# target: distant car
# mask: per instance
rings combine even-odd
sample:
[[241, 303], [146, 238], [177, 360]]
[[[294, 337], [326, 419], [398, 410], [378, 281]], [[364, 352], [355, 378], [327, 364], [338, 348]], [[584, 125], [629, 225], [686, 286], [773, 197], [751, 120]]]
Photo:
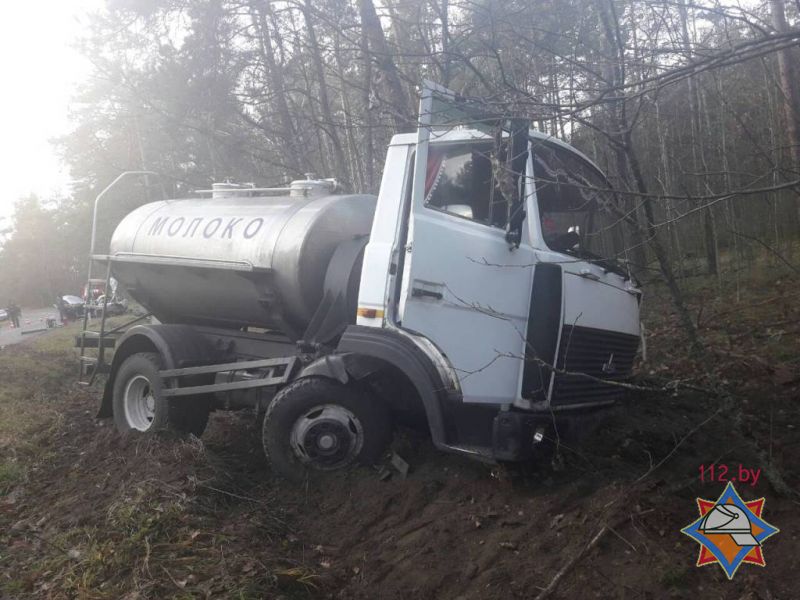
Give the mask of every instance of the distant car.
[[[128, 308], [127, 300], [124, 299], [120, 300], [111, 298], [106, 306], [107, 316], [114, 316], [121, 315], [127, 312]], [[100, 295], [90, 309], [90, 314], [93, 316], [100, 316], [103, 312], [103, 306], [105, 299], [105, 295]]]
[[70, 295], [62, 296], [63, 306], [63, 311], [66, 318], [77, 318], [83, 316], [84, 308], [84, 300], [78, 296]]
[[0, 309], [0, 321], [3, 321], [8, 319], [9, 317], [8, 313], [6, 309]]

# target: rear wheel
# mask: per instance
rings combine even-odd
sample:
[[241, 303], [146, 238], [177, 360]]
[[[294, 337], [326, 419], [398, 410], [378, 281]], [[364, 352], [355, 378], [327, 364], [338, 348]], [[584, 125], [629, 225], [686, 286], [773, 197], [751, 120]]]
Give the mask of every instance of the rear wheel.
[[190, 433], [200, 437], [206, 428], [210, 410], [208, 401], [201, 397], [171, 398], [162, 397], [162, 382], [158, 373], [162, 366], [161, 356], [157, 353], [145, 352], [131, 355], [121, 365], [116, 375], [113, 391], [113, 412], [115, 425], [122, 432], [134, 431], [143, 432], [173, 431], [186, 434]]
[[357, 463], [370, 464], [379, 459], [391, 438], [391, 422], [387, 407], [377, 399], [369, 396], [359, 389], [322, 378], [305, 378], [288, 385], [275, 396], [268, 408], [263, 422], [262, 437], [265, 454], [274, 471], [287, 478], [297, 480], [316, 473], [340, 470]]

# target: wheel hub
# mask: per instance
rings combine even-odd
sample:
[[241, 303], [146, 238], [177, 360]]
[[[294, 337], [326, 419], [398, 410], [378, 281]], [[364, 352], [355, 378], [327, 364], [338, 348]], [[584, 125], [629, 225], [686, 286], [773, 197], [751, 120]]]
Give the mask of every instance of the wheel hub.
[[300, 461], [314, 468], [322, 470], [333, 470], [350, 464], [358, 455], [363, 445], [363, 428], [358, 418], [350, 410], [338, 405], [329, 404], [313, 408], [297, 419], [292, 429], [290, 440], [293, 451]]
[[125, 417], [127, 422], [131, 428], [141, 431], [147, 431], [152, 425], [155, 415], [155, 406], [156, 400], [149, 380], [143, 375], [136, 375], [129, 380], [125, 387], [124, 396], [124, 407]]

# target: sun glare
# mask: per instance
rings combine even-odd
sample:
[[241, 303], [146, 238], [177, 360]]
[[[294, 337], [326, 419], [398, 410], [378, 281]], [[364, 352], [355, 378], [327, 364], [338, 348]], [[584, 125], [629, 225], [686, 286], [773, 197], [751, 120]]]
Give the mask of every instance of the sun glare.
[[101, 7], [103, 0], [50, 0], [45, 2], [9, 3], [4, 6], [4, 17], [0, 22], [0, 70], [4, 84], [4, 92], [0, 97], [0, 130], [3, 134], [0, 148], [0, 180], [2, 187], [0, 198], [0, 216], [7, 216], [13, 212], [13, 204], [21, 197], [33, 193], [45, 199], [62, 196], [68, 191], [68, 175], [50, 140], [67, 132], [70, 127], [68, 116], [70, 99], [74, 92], [74, 86], [90, 73], [90, 63], [72, 45], [86, 27], [88, 13]]

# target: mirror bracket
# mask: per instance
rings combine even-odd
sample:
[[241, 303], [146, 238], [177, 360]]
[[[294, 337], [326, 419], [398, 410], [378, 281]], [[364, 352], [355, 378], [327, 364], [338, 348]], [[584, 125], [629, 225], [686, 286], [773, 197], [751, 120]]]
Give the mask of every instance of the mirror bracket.
[[522, 226], [526, 217], [526, 212], [524, 206], [525, 175], [528, 158], [528, 149], [529, 121], [525, 119], [513, 118], [506, 121], [503, 128], [509, 132], [507, 163], [513, 177], [514, 185], [514, 192], [511, 198], [506, 198], [509, 203], [508, 218], [506, 233], [506, 240], [509, 245], [509, 250], [513, 250], [519, 247], [522, 237]]

